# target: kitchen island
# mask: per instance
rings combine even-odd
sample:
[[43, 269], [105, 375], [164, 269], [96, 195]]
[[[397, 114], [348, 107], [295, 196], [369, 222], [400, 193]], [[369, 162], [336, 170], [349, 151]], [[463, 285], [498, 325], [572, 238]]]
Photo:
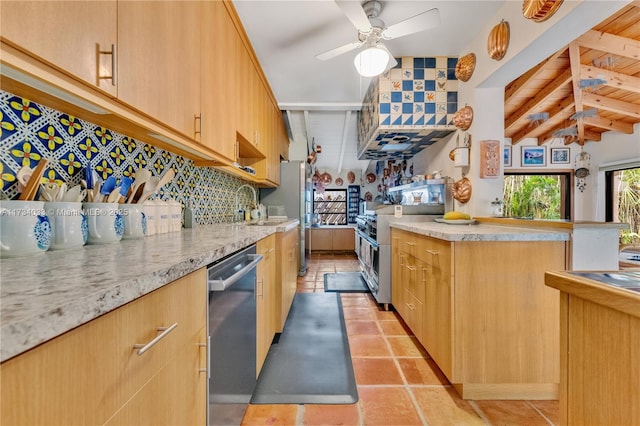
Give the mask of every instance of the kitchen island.
[[640, 425], [640, 406], [637, 401], [640, 388], [640, 268], [632, 271], [549, 272], [545, 276], [546, 285], [560, 291], [560, 351], [559, 356], [561, 364], [560, 387], [560, 424], [565, 425]]
[[565, 230], [543, 230], [524, 227], [511, 227], [480, 224], [458, 225], [431, 222], [411, 223], [392, 222], [392, 304], [461, 396], [466, 399], [558, 399], [559, 363], [557, 352], [559, 345], [559, 302], [556, 294], [544, 285], [544, 272], [551, 270], [565, 270], [567, 249], [571, 234]]

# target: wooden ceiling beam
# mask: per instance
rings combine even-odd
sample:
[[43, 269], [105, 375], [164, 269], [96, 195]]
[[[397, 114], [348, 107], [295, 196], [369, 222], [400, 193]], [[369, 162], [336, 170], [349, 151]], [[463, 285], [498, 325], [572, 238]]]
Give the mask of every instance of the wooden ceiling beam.
[[604, 85], [611, 87], [640, 94], [640, 78], [605, 69], [587, 65], [581, 65], [581, 76], [585, 79], [590, 79], [601, 78], [607, 81]]
[[536, 109], [549, 98], [554, 95], [555, 91], [561, 88], [571, 81], [571, 70], [566, 70], [547, 85], [546, 85], [544, 89], [537, 94], [507, 118], [505, 122], [505, 130], [507, 131], [513, 127], [517, 122], [525, 118], [529, 115], [534, 113], [543, 112]]
[[[561, 120], [563, 121], [568, 119], [573, 114], [574, 108], [573, 98], [569, 97], [566, 97], [552, 107], [549, 112], [550, 119], [546, 122]], [[526, 138], [533, 137], [534, 134], [540, 132], [540, 128], [531, 126], [532, 127], [526, 127], [511, 136], [513, 146]], [[555, 127], [552, 132], [560, 128], [559, 125], [556, 129]]]
[[[581, 78], [580, 46], [575, 42], [571, 42], [569, 46], [570, 67], [574, 99], [576, 113], [583, 112], [583, 100], [582, 91], [579, 86]], [[582, 120], [577, 120], [578, 142], [580, 145], [584, 145], [585, 140], [584, 133], [584, 125]]]
[[599, 142], [601, 141], [602, 137], [601, 133], [594, 131], [586, 129], [585, 130], [585, 138], [590, 141]]
[[590, 30], [577, 39], [577, 43], [583, 47], [593, 49], [604, 52], [633, 59], [640, 60], [640, 41], [633, 39], [594, 30]]
[[505, 92], [505, 103], [508, 103], [510, 99], [518, 95], [521, 91], [527, 87], [528, 83], [532, 81], [549, 68], [566, 51], [566, 47], [561, 49], [547, 59], [528, 71], [508, 86]]
[[608, 130], [616, 131], [627, 134], [633, 134], [633, 124], [625, 122], [618, 120], [612, 120], [599, 117], [587, 117], [583, 119], [585, 125], [592, 126]]
[[640, 119], [640, 105], [598, 95], [591, 93], [584, 93], [582, 101], [584, 105], [632, 117], [636, 119]]

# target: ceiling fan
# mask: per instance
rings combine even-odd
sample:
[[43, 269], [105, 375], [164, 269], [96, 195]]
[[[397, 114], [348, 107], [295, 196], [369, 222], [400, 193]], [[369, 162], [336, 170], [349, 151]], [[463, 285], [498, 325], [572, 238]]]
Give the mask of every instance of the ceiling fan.
[[357, 40], [347, 44], [316, 55], [318, 60], [328, 60], [363, 46], [367, 47], [354, 58], [354, 64], [359, 73], [367, 78], [380, 74], [386, 70], [395, 66], [397, 62], [381, 40], [389, 40], [409, 35], [435, 27], [440, 24], [439, 12], [436, 7], [387, 27], [383, 21], [378, 18], [383, 7], [383, 3], [378, 0], [371, 0], [361, 4], [352, 0], [334, 0], [358, 31]]

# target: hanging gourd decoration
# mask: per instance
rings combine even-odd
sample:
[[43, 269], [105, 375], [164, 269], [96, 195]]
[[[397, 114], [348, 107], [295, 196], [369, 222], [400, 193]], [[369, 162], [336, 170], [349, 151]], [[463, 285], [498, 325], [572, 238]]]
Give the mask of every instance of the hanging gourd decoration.
[[555, 14], [562, 4], [564, 0], [524, 0], [522, 6], [522, 12], [524, 17], [538, 23], [545, 21]]
[[458, 80], [465, 82], [469, 80], [473, 73], [475, 68], [476, 60], [476, 55], [473, 53], [469, 53], [469, 54], [462, 56], [458, 61], [455, 68], [455, 75]]
[[452, 119], [453, 124], [458, 128], [465, 131], [469, 128], [473, 120], [473, 111], [471, 107], [467, 105], [457, 111], [454, 115]]
[[509, 22], [502, 20], [500, 23], [493, 27], [489, 35], [487, 43], [488, 54], [490, 58], [499, 61], [505, 56], [509, 44], [510, 34]]

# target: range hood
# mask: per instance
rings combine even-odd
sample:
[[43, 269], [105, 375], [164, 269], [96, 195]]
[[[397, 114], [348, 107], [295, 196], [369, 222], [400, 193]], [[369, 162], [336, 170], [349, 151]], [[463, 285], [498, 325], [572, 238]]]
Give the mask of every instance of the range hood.
[[358, 144], [357, 155], [359, 160], [388, 160], [409, 159], [426, 147], [443, 139], [447, 139], [457, 129], [452, 123], [453, 116], [458, 108], [457, 96], [458, 82], [455, 76], [456, 58], [440, 57], [428, 58], [402, 57], [398, 62], [398, 66], [372, 80], [363, 102], [363, 107], [358, 113]]

